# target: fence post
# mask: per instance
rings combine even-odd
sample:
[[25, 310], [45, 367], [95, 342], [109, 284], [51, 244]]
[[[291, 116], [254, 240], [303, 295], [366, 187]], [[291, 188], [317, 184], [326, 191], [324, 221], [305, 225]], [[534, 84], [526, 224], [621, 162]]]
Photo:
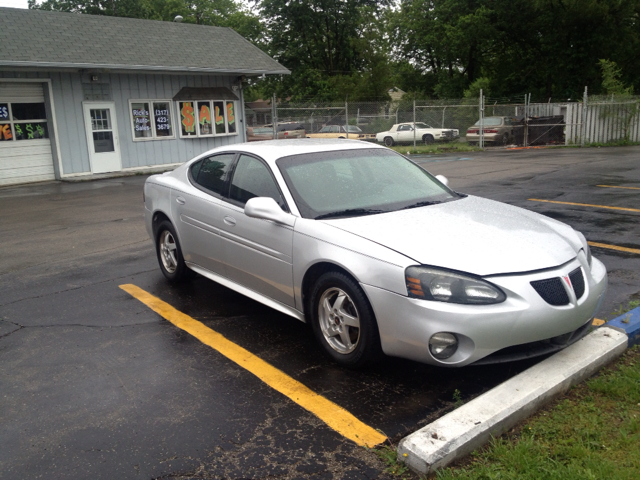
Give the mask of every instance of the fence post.
[[416, 109], [415, 96], [414, 94], [413, 103], [413, 142], [414, 150], [416, 147]]
[[583, 96], [582, 117], [581, 140], [581, 147], [585, 147], [585, 139], [587, 130], [586, 125], [587, 112], [588, 96], [588, 88], [589, 87], [585, 86], [584, 94]]
[[524, 121], [523, 142], [523, 146], [526, 147], [528, 146], [528, 103], [527, 94], [525, 94], [524, 116]]
[[349, 139], [348, 124], [348, 96], [345, 100], [345, 126], [346, 138]]
[[484, 122], [483, 124], [484, 116], [484, 100], [483, 91], [484, 90], [480, 89], [479, 106], [479, 147], [484, 149]]
[[277, 130], [277, 98], [275, 93], [273, 94], [272, 105], [272, 115], [273, 135], [273, 139], [276, 140], [278, 139]]

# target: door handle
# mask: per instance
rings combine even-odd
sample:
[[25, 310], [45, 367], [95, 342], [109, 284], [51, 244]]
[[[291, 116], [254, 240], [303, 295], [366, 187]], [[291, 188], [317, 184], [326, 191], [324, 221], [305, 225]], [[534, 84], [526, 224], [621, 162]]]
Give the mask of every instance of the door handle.
[[224, 219], [224, 223], [230, 226], [234, 226], [236, 225], [236, 221], [233, 217], [227, 216], [225, 216]]
[[176, 202], [181, 205], [185, 205], [186, 202], [184, 198], [180, 196], [176, 197]]

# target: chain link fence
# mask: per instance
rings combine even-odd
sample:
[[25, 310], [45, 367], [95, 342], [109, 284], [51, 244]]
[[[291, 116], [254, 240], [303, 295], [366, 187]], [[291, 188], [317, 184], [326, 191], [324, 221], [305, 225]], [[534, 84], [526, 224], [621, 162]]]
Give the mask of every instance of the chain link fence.
[[[246, 103], [245, 108], [246, 125], [253, 130], [261, 127], [265, 135], [260, 139], [287, 138], [281, 131], [292, 130], [303, 131], [305, 137], [353, 138], [371, 141], [384, 141], [386, 135], [377, 135], [392, 130], [397, 125], [405, 124], [402, 129], [408, 128], [414, 135], [392, 136], [396, 140], [386, 144], [403, 143], [412, 144], [438, 142], [465, 142], [483, 147], [522, 147], [552, 145], [580, 145], [621, 141], [640, 142], [640, 97], [627, 95], [588, 98], [587, 89], [580, 101], [532, 103], [530, 94], [518, 99], [493, 99], [484, 97], [447, 100], [419, 99], [407, 94], [392, 101], [368, 102], [319, 102], [312, 99], [294, 102], [274, 98]], [[448, 133], [438, 136], [437, 132], [443, 130]], [[437, 133], [429, 135], [429, 128]]]

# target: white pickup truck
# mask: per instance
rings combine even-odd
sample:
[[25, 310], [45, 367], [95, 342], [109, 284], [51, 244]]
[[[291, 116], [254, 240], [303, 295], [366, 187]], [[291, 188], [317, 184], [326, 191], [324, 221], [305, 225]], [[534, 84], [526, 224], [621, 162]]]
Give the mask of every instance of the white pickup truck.
[[389, 147], [397, 143], [407, 143], [415, 141], [422, 142], [425, 144], [430, 144], [440, 140], [444, 140], [449, 141], [459, 137], [459, 130], [455, 129], [445, 129], [433, 128], [425, 123], [421, 122], [395, 124], [390, 130], [376, 134], [376, 141], [383, 143]]

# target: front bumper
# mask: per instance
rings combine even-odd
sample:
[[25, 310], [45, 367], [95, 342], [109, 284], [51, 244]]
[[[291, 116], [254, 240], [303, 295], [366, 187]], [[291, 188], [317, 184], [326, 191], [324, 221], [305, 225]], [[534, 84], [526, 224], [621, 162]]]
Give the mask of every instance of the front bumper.
[[[531, 355], [524, 352], [532, 342], [547, 342], [562, 346], [562, 341], [548, 340], [575, 332], [590, 323], [607, 288], [606, 270], [603, 264], [594, 258], [590, 270], [583, 252], [563, 266], [539, 272], [517, 275], [492, 276], [486, 279], [503, 289], [507, 296], [507, 301], [494, 305], [464, 305], [416, 299], [401, 295], [368, 285], [362, 285], [371, 303], [377, 318], [383, 350], [387, 355], [407, 358], [426, 363], [443, 366], [463, 366], [473, 363], [499, 351], [511, 347], [516, 351], [511, 359], [524, 358]], [[570, 294], [569, 305], [553, 306], [549, 304], [535, 291], [529, 282], [554, 277], [563, 277], [581, 266], [585, 279], [585, 291], [579, 300]], [[446, 360], [437, 360], [430, 354], [428, 344], [430, 337], [437, 332], [447, 332], [455, 334], [459, 341], [459, 347], [455, 354]], [[520, 344], [524, 353], [518, 357], [517, 351]]]
[[[498, 142], [502, 139], [502, 135], [498, 133], [492, 134], [484, 134], [484, 143], [494, 143]], [[466, 142], [479, 142], [480, 138], [480, 134], [472, 134], [466, 133]]]

